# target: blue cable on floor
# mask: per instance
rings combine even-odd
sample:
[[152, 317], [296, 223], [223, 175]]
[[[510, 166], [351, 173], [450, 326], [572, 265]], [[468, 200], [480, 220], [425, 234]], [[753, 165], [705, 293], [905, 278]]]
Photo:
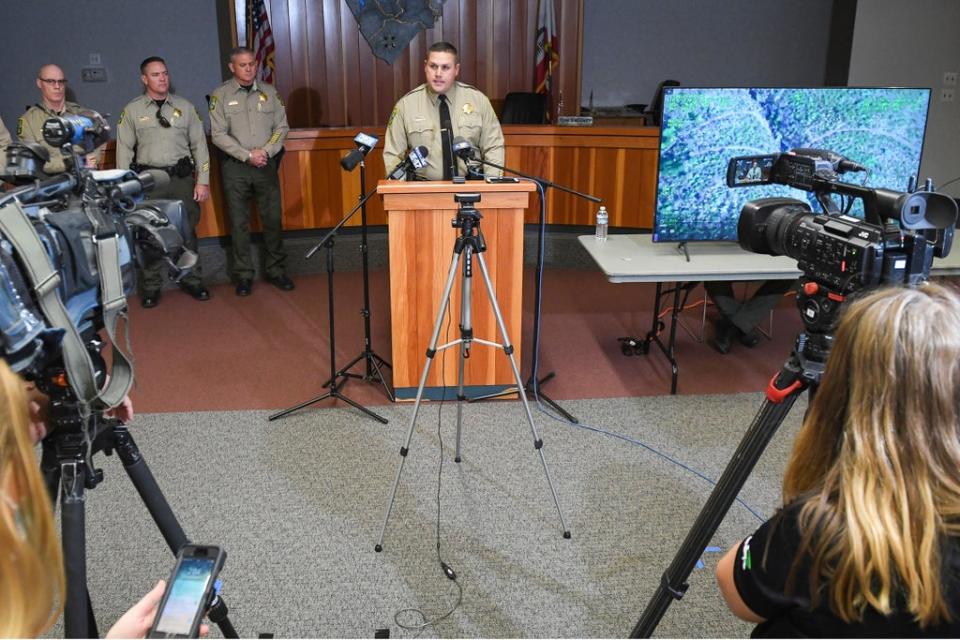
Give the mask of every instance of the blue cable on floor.
[[[534, 383], [534, 397], [539, 411], [545, 415], [560, 423], [616, 438], [641, 447], [683, 469], [707, 482], [712, 486], [716, 486], [716, 482], [704, 474], [644, 443], [628, 436], [600, 428], [580, 423], [574, 423], [553, 414], [543, 407], [537, 391], [538, 384]], [[543, 228], [545, 219], [545, 196], [543, 187], [539, 182], [533, 181], [537, 186], [540, 193], [541, 205], [541, 222], [540, 243], [538, 249], [542, 256], [545, 246], [545, 229]], [[535, 347], [532, 366], [532, 377], [534, 381], [538, 380], [539, 362], [539, 342]], [[744, 501], [738, 497], [734, 499], [761, 522], [765, 523], [766, 519]], [[542, 293], [543, 279], [543, 270], [538, 275], [537, 287]], [[542, 303], [542, 295], [535, 312], [535, 317], [540, 318]]]

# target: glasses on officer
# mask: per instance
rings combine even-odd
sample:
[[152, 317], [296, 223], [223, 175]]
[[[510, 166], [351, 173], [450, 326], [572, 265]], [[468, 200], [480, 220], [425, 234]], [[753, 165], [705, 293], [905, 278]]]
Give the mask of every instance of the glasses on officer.
[[40, 81], [50, 86], [66, 86], [68, 80], [64, 79], [40, 78]]
[[156, 119], [162, 128], [170, 128], [171, 124], [167, 118], [161, 114], [161, 108], [163, 107], [158, 107], [156, 115]]

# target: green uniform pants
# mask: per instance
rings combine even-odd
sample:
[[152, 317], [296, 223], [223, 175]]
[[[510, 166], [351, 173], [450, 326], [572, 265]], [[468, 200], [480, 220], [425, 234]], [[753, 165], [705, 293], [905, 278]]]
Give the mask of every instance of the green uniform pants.
[[250, 199], [255, 198], [263, 229], [265, 252], [263, 269], [267, 277], [277, 277], [285, 274], [286, 253], [283, 246], [282, 231], [281, 193], [278, 174], [277, 158], [272, 158], [264, 168], [258, 168], [226, 157], [222, 163], [223, 189], [231, 224], [232, 276], [236, 281], [252, 279], [254, 274], [250, 248]]
[[[147, 199], [165, 199], [180, 200], [190, 226], [193, 231], [190, 238], [185, 241], [185, 247], [197, 253], [196, 227], [199, 222], [201, 213], [200, 206], [193, 198], [195, 181], [193, 176], [179, 177], [171, 176], [169, 184], [163, 188], [158, 188], [148, 191]], [[142, 294], [152, 294], [161, 290], [166, 279], [166, 271], [169, 267], [163, 259], [153, 256], [144, 258], [144, 263], [139, 272], [138, 279]], [[202, 274], [201, 265], [199, 259], [192, 272], [181, 280], [181, 284], [196, 286], [202, 285]]]

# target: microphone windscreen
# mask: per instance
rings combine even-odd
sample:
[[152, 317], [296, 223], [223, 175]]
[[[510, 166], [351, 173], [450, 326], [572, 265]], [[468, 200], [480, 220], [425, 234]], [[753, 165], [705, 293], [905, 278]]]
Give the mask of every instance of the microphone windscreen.
[[425, 160], [428, 155], [428, 148], [422, 145], [417, 147], [411, 152], [410, 157], [414, 167], [418, 169], [426, 166]]
[[358, 149], [354, 149], [341, 159], [340, 163], [343, 169], [347, 171], [351, 171], [364, 159], [364, 154]]

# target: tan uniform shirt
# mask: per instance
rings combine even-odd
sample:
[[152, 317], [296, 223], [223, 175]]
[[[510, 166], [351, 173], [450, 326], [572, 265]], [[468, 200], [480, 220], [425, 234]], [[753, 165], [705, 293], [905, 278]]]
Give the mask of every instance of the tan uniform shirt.
[[[44, 122], [49, 118], [69, 114], [79, 114], [86, 109], [78, 104], [66, 101], [63, 112], [58, 113], [50, 109], [41, 102], [30, 107], [18, 120], [17, 136], [22, 141], [40, 143], [48, 150], [50, 158], [43, 168], [44, 172], [48, 174], [62, 173], [66, 168], [61, 150], [46, 143], [43, 137], [42, 131]], [[87, 163], [98, 161], [103, 146], [87, 154]]]
[[12, 143], [12, 139], [11, 135], [3, 123], [2, 119], [0, 119], [0, 163], [5, 164], [5, 152], [8, 146]]
[[156, 167], [169, 167], [185, 156], [193, 157], [196, 168], [196, 184], [209, 185], [209, 154], [202, 121], [195, 107], [184, 98], [169, 93], [159, 113], [170, 123], [170, 127], [162, 127], [157, 117], [157, 104], [145, 93], [126, 105], [121, 113], [117, 128], [116, 167], [128, 170], [135, 157], [138, 164]]
[[[439, 100], [437, 94], [424, 84], [411, 91], [399, 100], [394, 108], [387, 126], [384, 148], [385, 171], [390, 172], [405, 159], [409, 150], [422, 145], [428, 149], [427, 166], [417, 171], [417, 175], [428, 180], [441, 180], [443, 176], [443, 156], [440, 131]], [[482, 158], [498, 165], [504, 165], [504, 140], [502, 130], [496, 115], [487, 97], [473, 86], [456, 81], [447, 93], [453, 133], [451, 138], [459, 136], [471, 142], [475, 149], [479, 149]], [[482, 170], [485, 174], [499, 176], [502, 171], [485, 165]], [[466, 166], [462, 159], [458, 161], [460, 175], [466, 175]]]
[[243, 162], [247, 161], [253, 149], [263, 148], [271, 158], [275, 156], [283, 147], [289, 128], [286, 117], [285, 106], [273, 86], [256, 80], [249, 92], [243, 89], [235, 79], [231, 78], [217, 87], [210, 96], [211, 137], [213, 144], [231, 156]]

